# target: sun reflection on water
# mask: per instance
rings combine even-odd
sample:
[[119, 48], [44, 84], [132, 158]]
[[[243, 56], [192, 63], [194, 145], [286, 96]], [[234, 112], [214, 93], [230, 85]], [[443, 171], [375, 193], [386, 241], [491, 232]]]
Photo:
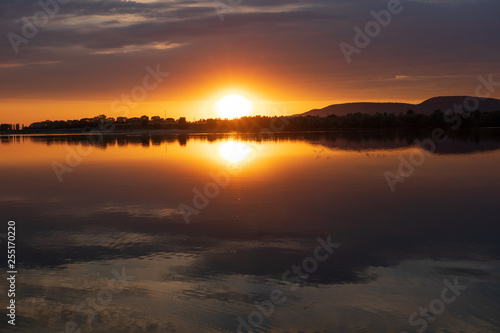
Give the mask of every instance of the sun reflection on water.
[[225, 160], [232, 163], [237, 163], [241, 162], [249, 157], [251, 153], [251, 147], [247, 144], [240, 142], [231, 141], [225, 142], [220, 144], [218, 150], [220, 156]]

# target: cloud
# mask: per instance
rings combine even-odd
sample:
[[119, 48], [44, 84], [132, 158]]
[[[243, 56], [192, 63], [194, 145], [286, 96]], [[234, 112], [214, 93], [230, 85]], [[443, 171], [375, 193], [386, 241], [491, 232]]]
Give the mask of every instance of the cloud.
[[0, 63], [0, 68], [12, 68], [28, 66], [40, 66], [56, 64], [62, 62], [60, 61], [40, 61], [39, 62], [35, 62], [15, 63]]
[[117, 48], [99, 51], [94, 51], [89, 54], [104, 54], [102, 55], [111, 54], [124, 54], [134, 52], [140, 52], [152, 50], [164, 50], [176, 48], [183, 46], [187, 44], [175, 43], [171, 43], [160, 42], [156, 43], [152, 43], [145, 45], [132, 45], [120, 48]]

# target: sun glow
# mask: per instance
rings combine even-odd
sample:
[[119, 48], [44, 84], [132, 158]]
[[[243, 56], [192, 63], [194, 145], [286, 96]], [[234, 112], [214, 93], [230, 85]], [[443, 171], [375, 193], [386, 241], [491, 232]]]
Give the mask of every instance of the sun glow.
[[226, 118], [231, 119], [249, 115], [253, 109], [253, 103], [248, 99], [240, 95], [236, 94], [230, 94], [225, 96], [216, 102], [215, 106], [215, 110], [221, 118]]
[[246, 159], [250, 156], [251, 150], [250, 146], [241, 142], [230, 141], [220, 144], [218, 151], [220, 156], [227, 161], [233, 163], [238, 163]]

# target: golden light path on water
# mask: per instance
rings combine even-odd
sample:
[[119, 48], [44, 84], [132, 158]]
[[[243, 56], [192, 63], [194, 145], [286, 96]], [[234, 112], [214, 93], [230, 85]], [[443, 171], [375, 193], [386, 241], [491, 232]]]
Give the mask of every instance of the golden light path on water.
[[229, 162], [233, 163], [237, 163], [241, 162], [246, 159], [251, 155], [251, 147], [248, 145], [242, 142], [228, 141], [230, 142], [225, 142], [220, 144], [218, 150], [219, 155], [224, 159]]

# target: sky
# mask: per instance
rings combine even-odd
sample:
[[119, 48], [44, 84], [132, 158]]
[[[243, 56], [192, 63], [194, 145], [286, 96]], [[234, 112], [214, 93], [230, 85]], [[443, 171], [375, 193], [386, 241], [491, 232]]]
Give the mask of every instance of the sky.
[[[418, 103], [430, 97], [442, 95], [473, 95], [480, 75], [491, 75], [500, 82], [500, 45], [498, 38], [500, 31], [500, 0], [402, 0], [386, 25], [371, 24], [370, 41], [359, 46], [347, 59], [340, 44], [355, 46], [355, 28], [365, 31], [367, 23], [374, 21], [373, 12], [387, 11], [391, 1], [368, 0], [226, 0], [207, 1], [179, 0], [150, 1], [80, 0], [15, 0], [0, 0], [0, 123], [28, 123], [50, 119], [76, 119], [104, 114], [110, 117], [146, 115], [177, 118], [185, 115], [189, 120], [216, 117], [213, 103], [228, 93], [239, 93], [254, 102], [254, 114], [275, 115], [295, 114], [336, 103], [366, 101], [386, 101]], [[500, 87], [490, 97], [500, 98]], [[43, 3], [49, 15], [41, 15]]]

